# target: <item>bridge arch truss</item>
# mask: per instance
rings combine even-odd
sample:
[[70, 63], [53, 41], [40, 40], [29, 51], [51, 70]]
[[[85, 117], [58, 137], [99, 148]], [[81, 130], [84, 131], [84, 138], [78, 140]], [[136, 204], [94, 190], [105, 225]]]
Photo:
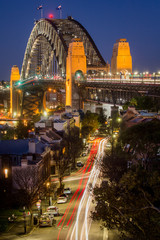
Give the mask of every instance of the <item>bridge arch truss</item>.
[[49, 75], [53, 75], [57, 74], [63, 77], [65, 76], [66, 68], [66, 58], [67, 56], [69, 43], [76, 37], [81, 39], [83, 42], [87, 59], [87, 66], [94, 67], [104, 67], [106, 64], [104, 60], [96, 46], [93, 40], [85, 28], [78, 22], [69, 17], [68, 19], [42, 19], [36, 22], [34, 27], [30, 35], [27, 45], [23, 61], [21, 75], [21, 79], [26, 79], [30, 77], [34, 77], [36, 75], [43, 75], [41, 76]]

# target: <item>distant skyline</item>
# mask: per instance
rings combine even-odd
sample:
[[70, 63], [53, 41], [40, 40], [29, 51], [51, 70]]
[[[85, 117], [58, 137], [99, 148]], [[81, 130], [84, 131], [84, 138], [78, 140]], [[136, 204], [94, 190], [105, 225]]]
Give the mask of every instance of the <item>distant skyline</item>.
[[122, 0], [101, 0], [97, 1], [93, 0], [83, 0], [79, 1], [71, 0], [54, 0], [56, 1], [50, 0], [9, 0], [3, 1], [1, 0], [0, 15], [1, 30], [0, 47], [0, 80], [9, 80], [11, 68], [13, 65], [17, 65], [21, 72], [21, 68], [27, 42], [34, 25], [34, 21], [40, 19], [41, 15], [41, 11], [36, 9], [41, 5], [43, 6], [43, 13], [45, 18], [49, 18], [49, 14], [53, 14], [54, 18], [59, 18], [59, 13], [56, 9], [60, 4], [62, 7], [62, 18], [66, 18], [67, 16], [71, 16], [83, 25], [91, 36], [103, 57], [105, 61], [111, 63], [111, 61], [113, 46], [117, 39], [122, 38], [126, 38], [129, 43], [133, 62], [133, 71], [137, 71], [142, 72], [147, 71], [152, 72], [156, 72], [160, 71], [160, 33], [159, 29], [160, 19], [160, 0]]

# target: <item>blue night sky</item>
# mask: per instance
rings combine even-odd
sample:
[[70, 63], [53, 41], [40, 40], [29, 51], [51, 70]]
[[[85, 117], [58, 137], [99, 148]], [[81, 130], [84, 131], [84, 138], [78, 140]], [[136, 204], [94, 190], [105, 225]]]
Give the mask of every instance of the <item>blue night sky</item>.
[[65, 18], [71, 16], [78, 21], [87, 29], [105, 60], [110, 63], [112, 54], [113, 44], [120, 38], [125, 38], [129, 41], [133, 63], [133, 71], [137, 70], [141, 72], [146, 71], [152, 72], [160, 71], [160, 0], [108, 0], [78, 0], [14, 0], [1, 0], [0, 11], [1, 34], [0, 41], [0, 80], [9, 80], [11, 66], [16, 65], [21, 69], [24, 54], [28, 39], [34, 24], [34, 20], [38, 20], [40, 17], [40, 13], [37, 9], [38, 6], [43, 5], [44, 13], [44, 17], [48, 17], [49, 12], [53, 14], [55, 18], [59, 18], [59, 11], [55, 11], [57, 6], [62, 5], [62, 17]]

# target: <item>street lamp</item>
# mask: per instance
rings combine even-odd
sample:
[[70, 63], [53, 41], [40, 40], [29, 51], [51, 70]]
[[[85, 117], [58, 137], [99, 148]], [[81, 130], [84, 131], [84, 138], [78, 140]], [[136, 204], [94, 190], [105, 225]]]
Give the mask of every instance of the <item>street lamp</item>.
[[25, 206], [23, 207], [23, 211], [24, 225], [24, 234], [26, 234], [26, 215]]
[[44, 116], [47, 117], [47, 115], [48, 115], [46, 111], [44, 111]]
[[49, 191], [49, 207], [51, 205], [50, 192], [50, 182], [47, 182], [47, 188]]
[[122, 119], [119, 117], [118, 116], [117, 121], [120, 123]]
[[4, 177], [7, 178], [8, 178], [8, 169], [6, 169], [8, 168], [4, 169]]

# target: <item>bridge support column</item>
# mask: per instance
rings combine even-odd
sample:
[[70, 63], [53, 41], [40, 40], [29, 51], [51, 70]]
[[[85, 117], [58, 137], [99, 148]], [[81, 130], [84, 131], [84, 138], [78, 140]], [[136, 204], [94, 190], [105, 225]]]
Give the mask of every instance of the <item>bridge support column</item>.
[[78, 87], [75, 83], [76, 72], [81, 72], [83, 76], [85, 73], [86, 75], [86, 58], [83, 43], [80, 39], [79, 39], [76, 38], [71, 41], [73, 42], [69, 44], [68, 55], [66, 61], [66, 106], [70, 106], [74, 109], [79, 109], [80, 107], [80, 98], [79, 94]]
[[20, 112], [21, 98], [21, 90], [16, 90], [14, 86], [15, 83], [20, 80], [19, 68], [15, 65], [14, 65], [11, 70], [10, 83], [10, 116], [13, 117], [20, 116]]

